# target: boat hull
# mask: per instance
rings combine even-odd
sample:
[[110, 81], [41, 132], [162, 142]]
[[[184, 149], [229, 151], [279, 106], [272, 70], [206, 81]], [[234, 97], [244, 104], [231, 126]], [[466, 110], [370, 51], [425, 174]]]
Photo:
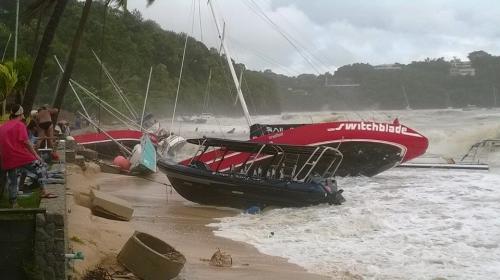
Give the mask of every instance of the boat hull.
[[156, 150], [150, 139], [149, 135], [143, 135], [141, 138], [141, 143], [135, 146], [133, 150], [132, 154], [130, 158], [131, 167], [130, 171], [134, 174], [148, 174], [155, 173], [157, 169], [156, 163], [157, 161], [157, 157]]
[[[98, 152], [99, 156], [103, 158], [113, 158], [117, 156], [122, 154], [119, 146], [104, 133], [84, 133], [86, 134], [75, 135], [74, 137], [76, 142], [82, 145], [86, 148], [91, 149]], [[123, 145], [131, 150], [137, 145], [141, 143], [141, 138], [143, 134], [141, 131], [131, 130], [108, 130], [105, 132], [114, 139]], [[155, 137], [150, 134], [152, 137], [152, 142], [156, 143]]]
[[329, 202], [328, 194], [320, 185], [312, 186], [305, 183], [280, 181], [270, 182], [259, 179], [247, 177], [241, 177], [237, 174], [214, 175], [210, 170], [200, 170], [177, 164], [170, 164], [160, 160], [158, 164], [159, 169], [166, 174], [172, 186], [181, 196], [190, 201], [206, 205], [222, 206], [242, 209], [246, 209], [253, 206], [257, 206], [263, 208], [267, 206], [290, 207], [300, 207], [314, 205]]
[[[341, 164], [335, 175], [340, 176], [373, 176], [414, 158], [424, 154], [428, 146], [428, 139], [404, 125], [372, 122], [331, 122], [306, 125], [300, 125], [296, 127], [289, 125], [276, 129], [262, 130], [268, 134], [253, 138], [251, 142], [298, 145], [317, 146], [331, 146], [339, 149], [344, 156]], [[233, 153], [226, 155], [221, 164], [222, 151], [216, 150], [204, 154], [198, 159], [209, 165], [212, 170], [218, 169], [223, 171], [240, 166], [248, 159], [249, 154], [243, 153]], [[264, 163], [270, 158], [262, 157], [255, 161]], [[306, 159], [300, 159], [298, 163], [299, 167]], [[183, 164], [188, 164], [191, 159], [187, 159]]]

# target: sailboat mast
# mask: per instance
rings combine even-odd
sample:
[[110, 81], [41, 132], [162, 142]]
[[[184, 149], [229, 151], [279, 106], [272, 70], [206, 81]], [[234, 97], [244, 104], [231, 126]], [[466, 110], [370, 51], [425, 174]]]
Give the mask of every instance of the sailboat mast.
[[240, 84], [237, 77], [232, 61], [230, 53], [227, 47], [223, 38], [222, 39], [222, 34], [221, 30], [213, 5], [213, 0], [209, 0], [208, 2], [210, 5], [211, 11], [215, 22], [219, 37], [221, 41], [224, 51], [228, 65], [230, 69], [231, 75], [236, 87], [237, 92], [246, 120], [249, 126], [253, 124], [246, 104], [241, 88]]
[[20, 0], [17, 0], [16, 3], [16, 15], [15, 32], [14, 49], [14, 61], [18, 60], [17, 59], [18, 38], [18, 34], [19, 16], [19, 4]]
[[147, 101], [148, 96], [150, 87], [150, 83], [152, 74], [153, 67], [151, 66], [148, 80], [146, 93], [144, 101], [143, 107], [140, 124], [141, 130], [142, 132], [143, 130], [143, 124], [145, 112]]

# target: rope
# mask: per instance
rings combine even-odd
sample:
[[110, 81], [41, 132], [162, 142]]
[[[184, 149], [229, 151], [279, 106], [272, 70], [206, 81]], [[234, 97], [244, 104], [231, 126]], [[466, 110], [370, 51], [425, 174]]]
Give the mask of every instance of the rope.
[[[186, 33], [184, 45], [183, 53], [179, 75], [179, 78], [177, 88], [176, 95], [171, 123], [169, 130], [170, 131], [172, 131], [174, 125], [175, 117], [177, 106], [179, 94], [183, 71], [187, 46], [188, 38], [188, 34]], [[194, 27], [194, 8], [195, 10], [194, 0], [193, 0], [192, 11], [193, 16], [192, 19], [192, 31]]]

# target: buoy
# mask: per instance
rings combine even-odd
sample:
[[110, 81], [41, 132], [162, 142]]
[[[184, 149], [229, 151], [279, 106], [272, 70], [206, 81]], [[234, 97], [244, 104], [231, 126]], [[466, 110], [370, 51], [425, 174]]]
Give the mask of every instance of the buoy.
[[114, 158], [113, 163], [115, 165], [119, 167], [120, 169], [125, 170], [129, 170], [131, 166], [131, 164], [129, 160], [122, 156], [118, 156]]

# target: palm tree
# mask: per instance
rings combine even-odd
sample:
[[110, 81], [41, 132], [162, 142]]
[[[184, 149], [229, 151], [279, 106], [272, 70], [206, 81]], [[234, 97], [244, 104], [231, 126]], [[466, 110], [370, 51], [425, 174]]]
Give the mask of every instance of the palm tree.
[[0, 64], [0, 87], [1, 85], [0, 92], [1, 94], [0, 99], [2, 103], [2, 118], [6, 112], [6, 100], [8, 96], [12, 93], [18, 81], [18, 76], [17, 72], [14, 68], [14, 63], [10, 61]]
[[[90, 11], [92, 0], [86, 0], [83, 8], [82, 13], [77, 30], [73, 39], [72, 47], [68, 56], [65, 66], [63, 75], [59, 83], [56, 94], [53, 104], [53, 108], [60, 109], [62, 105], [69, 81], [71, 77], [77, 54], [80, 44], [83, 33]], [[108, 5], [114, 2], [118, 8], [120, 7], [127, 11], [127, 0], [106, 0], [104, 7], [104, 22]], [[148, 0], [147, 2], [149, 6], [155, 1], [153, 0]], [[103, 34], [104, 32], [105, 21], [103, 27]], [[57, 115], [55, 119], [57, 121]]]
[[[54, 0], [57, 1], [54, 7], [50, 18], [45, 28], [42, 39], [39, 46], [28, 83], [22, 105], [25, 109], [25, 116], [27, 117], [32, 109], [42, 75], [46, 59], [48, 55], [51, 44], [55, 34], [56, 30], [65, 8], [68, 0]], [[39, 0], [34, 2], [34, 4], [27, 9], [33, 9], [33, 5], [39, 4], [48, 1], [55, 1], [53, 0]]]
[[[90, 11], [92, 3], [92, 0], [86, 0], [83, 8], [81, 17], [73, 40], [71, 49], [67, 59], [62, 77], [59, 82], [53, 104], [53, 108], [60, 109], [64, 99], [65, 94], [73, 69], [75, 63], [81, 40]], [[57, 114], [54, 119], [54, 121], [57, 121]]]

